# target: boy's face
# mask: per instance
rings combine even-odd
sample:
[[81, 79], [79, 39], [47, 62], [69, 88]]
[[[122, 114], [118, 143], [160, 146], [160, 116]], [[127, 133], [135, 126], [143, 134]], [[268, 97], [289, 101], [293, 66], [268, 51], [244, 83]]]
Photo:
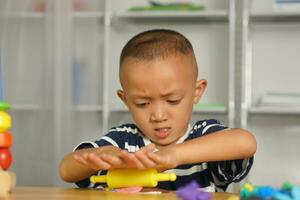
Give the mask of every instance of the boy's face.
[[173, 144], [187, 131], [188, 126], [192, 112], [193, 104], [198, 102], [206, 86], [206, 80], [196, 81], [195, 72], [195, 61], [189, 56], [177, 55], [163, 59], [159, 59], [151, 61], [142, 61], [132, 58], [126, 58], [121, 67], [120, 77], [123, 91], [119, 90], [118, 95], [127, 106], [132, 115], [134, 120], [141, 131], [154, 143], [159, 146], [165, 146]]

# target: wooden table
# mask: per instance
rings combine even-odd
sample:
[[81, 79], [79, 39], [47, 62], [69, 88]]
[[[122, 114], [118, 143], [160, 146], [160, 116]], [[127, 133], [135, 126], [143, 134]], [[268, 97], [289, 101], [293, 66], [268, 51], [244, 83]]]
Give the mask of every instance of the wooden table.
[[[170, 192], [159, 194], [126, 194], [111, 192], [106, 192], [98, 190], [82, 189], [61, 188], [39, 187], [16, 187], [8, 196], [4, 197], [0, 197], [1, 200], [21, 200], [19, 199], [26, 200], [63, 200], [67, 199], [74, 200], [80, 199], [91, 200], [151, 200], [178, 200], [174, 192]], [[223, 193], [213, 193], [213, 200], [226, 200], [230, 196], [235, 194]]]

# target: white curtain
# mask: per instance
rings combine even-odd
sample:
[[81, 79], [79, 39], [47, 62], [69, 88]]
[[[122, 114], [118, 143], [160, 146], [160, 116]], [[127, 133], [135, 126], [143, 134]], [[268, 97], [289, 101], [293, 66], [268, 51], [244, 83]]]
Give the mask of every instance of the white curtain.
[[17, 185], [22, 186], [44, 186], [63, 185], [58, 175], [58, 168], [59, 162], [64, 154], [72, 149], [75, 144], [75, 140], [72, 140], [75, 131], [72, 123], [77, 122], [71, 109], [72, 101], [72, 33], [71, 0], [0, 0], [0, 45], [2, 52], [4, 96], [4, 100], [11, 104], [12, 107], [9, 112], [12, 116], [13, 124], [11, 131], [14, 139], [13, 146], [11, 149], [13, 156], [13, 163], [9, 170], [15, 172], [17, 176]]

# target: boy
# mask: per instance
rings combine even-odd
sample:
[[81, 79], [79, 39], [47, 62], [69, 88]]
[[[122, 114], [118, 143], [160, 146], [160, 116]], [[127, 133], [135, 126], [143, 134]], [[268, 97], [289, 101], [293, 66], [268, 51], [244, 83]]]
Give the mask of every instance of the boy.
[[207, 80], [197, 80], [198, 74], [198, 69], [192, 46], [184, 36], [176, 31], [160, 29], [147, 31], [139, 34], [134, 37], [126, 44], [121, 53], [119, 78], [123, 90], [118, 90], [117, 95], [126, 104], [136, 124], [126, 124], [110, 129], [108, 133], [96, 142], [84, 142], [77, 146], [75, 151], [65, 156], [61, 163], [60, 172], [62, 179], [68, 182], [74, 182], [80, 187], [94, 186], [89, 183], [90, 175], [105, 173], [105, 170], [120, 168], [133, 168], [140, 169], [155, 168], [161, 171], [173, 172], [177, 174], [177, 180], [173, 182], [160, 182], [158, 188], [173, 190], [195, 179], [202, 187], [210, 187], [217, 191], [224, 191], [231, 182], [238, 182], [248, 174], [253, 162], [253, 156], [256, 150], [256, 141], [253, 135], [245, 130], [228, 128], [213, 119], [199, 121], [191, 127], [189, 124], [192, 113], [193, 105], [199, 101], [207, 85]]

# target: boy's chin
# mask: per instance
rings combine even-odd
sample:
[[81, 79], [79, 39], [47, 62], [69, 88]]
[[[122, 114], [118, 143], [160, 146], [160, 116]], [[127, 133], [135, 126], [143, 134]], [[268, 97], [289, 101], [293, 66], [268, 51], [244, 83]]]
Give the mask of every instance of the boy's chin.
[[161, 147], [165, 147], [176, 143], [176, 139], [175, 141], [173, 140], [166, 140], [164, 141], [152, 141], [156, 146]]

